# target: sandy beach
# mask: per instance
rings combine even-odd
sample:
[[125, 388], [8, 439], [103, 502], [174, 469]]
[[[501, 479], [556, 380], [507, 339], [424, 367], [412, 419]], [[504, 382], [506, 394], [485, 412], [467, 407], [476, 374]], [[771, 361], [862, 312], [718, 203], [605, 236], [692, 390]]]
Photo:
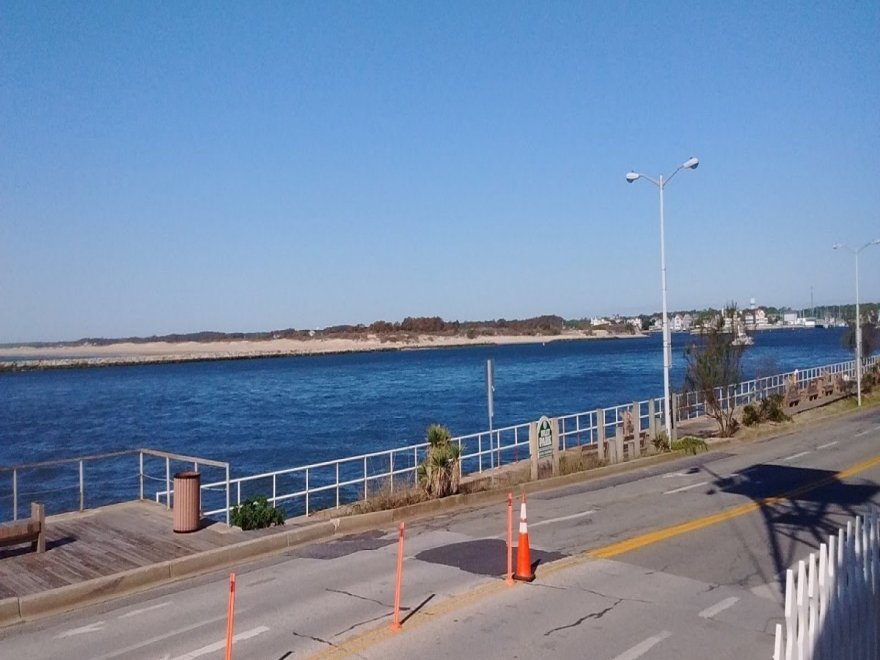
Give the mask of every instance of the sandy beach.
[[3, 359], [0, 363], [0, 370], [42, 369], [212, 360], [328, 354], [384, 350], [404, 350], [485, 345], [540, 343], [567, 340], [599, 339], [613, 337], [630, 338], [642, 335], [613, 335], [601, 329], [591, 334], [578, 331], [566, 331], [558, 335], [507, 335], [481, 336], [470, 338], [463, 336], [420, 335], [403, 340], [392, 341], [372, 334], [363, 339], [333, 338], [249, 340], [209, 342], [179, 342], [117, 343], [105, 345], [74, 344], [33, 347], [24, 345], [0, 349]]

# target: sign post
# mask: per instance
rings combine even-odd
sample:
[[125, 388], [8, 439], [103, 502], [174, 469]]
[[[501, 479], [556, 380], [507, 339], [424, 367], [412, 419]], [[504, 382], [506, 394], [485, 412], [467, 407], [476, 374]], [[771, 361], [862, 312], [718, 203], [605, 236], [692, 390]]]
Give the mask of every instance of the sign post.
[[531, 422], [530, 429], [531, 479], [537, 480], [539, 471], [539, 462], [546, 459], [551, 459], [552, 465], [552, 474], [556, 476], [559, 472], [559, 443], [558, 422], [557, 418], [550, 419], [543, 415], [537, 422]]
[[490, 452], [490, 467], [494, 469], [495, 465], [495, 444], [493, 438], [494, 399], [494, 359], [488, 358], [486, 365], [487, 409], [488, 413]]

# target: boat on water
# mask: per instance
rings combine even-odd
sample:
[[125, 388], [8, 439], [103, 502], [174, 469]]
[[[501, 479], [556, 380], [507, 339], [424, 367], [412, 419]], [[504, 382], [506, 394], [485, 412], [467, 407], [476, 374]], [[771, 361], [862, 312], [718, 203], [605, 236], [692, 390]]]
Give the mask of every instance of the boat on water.
[[732, 342], [732, 345], [741, 346], [749, 346], [754, 344], [754, 338], [744, 332], [741, 332], [736, 335]]

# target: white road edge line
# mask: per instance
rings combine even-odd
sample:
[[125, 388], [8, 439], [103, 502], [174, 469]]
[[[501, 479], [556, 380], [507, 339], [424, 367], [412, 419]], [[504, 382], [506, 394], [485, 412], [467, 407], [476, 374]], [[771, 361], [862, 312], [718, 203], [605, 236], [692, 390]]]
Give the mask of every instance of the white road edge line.
[[686, 491], [695, 488], [701, 487], [709, 484], [709, 480], [697, 483], [664, 492], [663, 494], [666, 495], [673, 494]]
[[817, 447], [818, 450], [825, 449], [836, 445], [839, 444], [839, 441], [832, 441], [818, 446]]
[[105, 621], [99, 621], [80, 627], [68, 630], [55, 636], [55, 639], [61, 639], [74, 636], [96, 632], [102, 631], [105, 625]]
[[665, 478], [684, 477], [693, 476], [693, 472], [689, 473], [683, 472], [675, 472], [671, 473], [666, 473], [660, 476], [665, 479]]
[[159, 603], [151, 606], [139, 609], [134, 610], [118, 616], [117, 619], [123, 619], [135, 616], [154, 610], [164, 607], [171, 604], [171, 601], [167, 601], [165, 602]]
[[879, 430], [880, 430], [880, 426], [877, 427], [868, 429], [855, 434], [854, 437], [861, 437], [870, 434]]
[[566, 521], [590, 515], [595, 513], [595, 509], [586, 511], [566, 516], [538, 521], [530, 524], [529, 527], [537, 527], [543, 525]]
[[635, 660], [645, 654], [654, 646], [671, 636], [672, 633], [664, 630], [657, 635], [651, 637], [614, 658], [613, 660]]
[[[175, 658], [172, 660], [191, 660], [198, 657], [224, 649], [226, 643], [225, 639], [219, 641]], [[251, 638], [268, 631], [270, 629], [264, 625], [238, 634], [233, 636], [233, 644], [240, 641]]]
[[147, 647], [178, 635], [195, 630], [201, 627], [228, 620], [226, 614], [204, 621], [195, 623], [145, 640], [122, 649], [118, 649], [103, 655], [94, 657], [90, 660], [110, 660], [114, 658], [127, 657], [133, 652]]
[[783, 459], [781, 460], [785, 461], [790, 461], [807, 455], [811, 453], [811, 451], [804, 451], [802, 452], [794, 454]]
[[740, 599], [737, 597], [729, 597], [712, 606], [705, 609], [699, 613], [699, 616], [703, 618], [708, 619], [713, 617], [724, 610], [729, 608], [736, 604]]

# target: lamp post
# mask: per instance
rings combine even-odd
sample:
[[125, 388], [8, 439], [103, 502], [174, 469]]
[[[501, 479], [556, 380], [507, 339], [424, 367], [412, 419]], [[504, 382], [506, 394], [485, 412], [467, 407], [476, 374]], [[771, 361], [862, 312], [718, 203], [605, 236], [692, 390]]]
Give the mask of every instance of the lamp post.
[[856, 362], [857, 396], [858, 406], [862, 405], [861, 375], [862, 367], [862, 337], [860, 313], [859, 286], [859, 254], [868, 247], [880, 244], [880, 239], [875, 239], [863, 245], [856, 250], [848, 245], [839, 243], [834, 245], [833, 249], [845, 249], [855, 256], [856, 310], [855, 328], [856, 336]]
[[669, 181], [682, 169], [695, 169], [699, 164], [698, 158], [692, 157], [677, 168], [669, 177], [665, 178], [661, 174], [657, 180], [643, 174], [632, 171], [626, 174], [627, 182], [632, 183], [641, 178], [646, 179], [658, 187], [660, 198], [660, 245], [661, 267], [662, 317], [663, 351], [664, 381], [664, 422], [670, 442], [672, 438], [670, 384], [671, 344], [667, 308], [667, 286], [665, 248], [664, 190]]

